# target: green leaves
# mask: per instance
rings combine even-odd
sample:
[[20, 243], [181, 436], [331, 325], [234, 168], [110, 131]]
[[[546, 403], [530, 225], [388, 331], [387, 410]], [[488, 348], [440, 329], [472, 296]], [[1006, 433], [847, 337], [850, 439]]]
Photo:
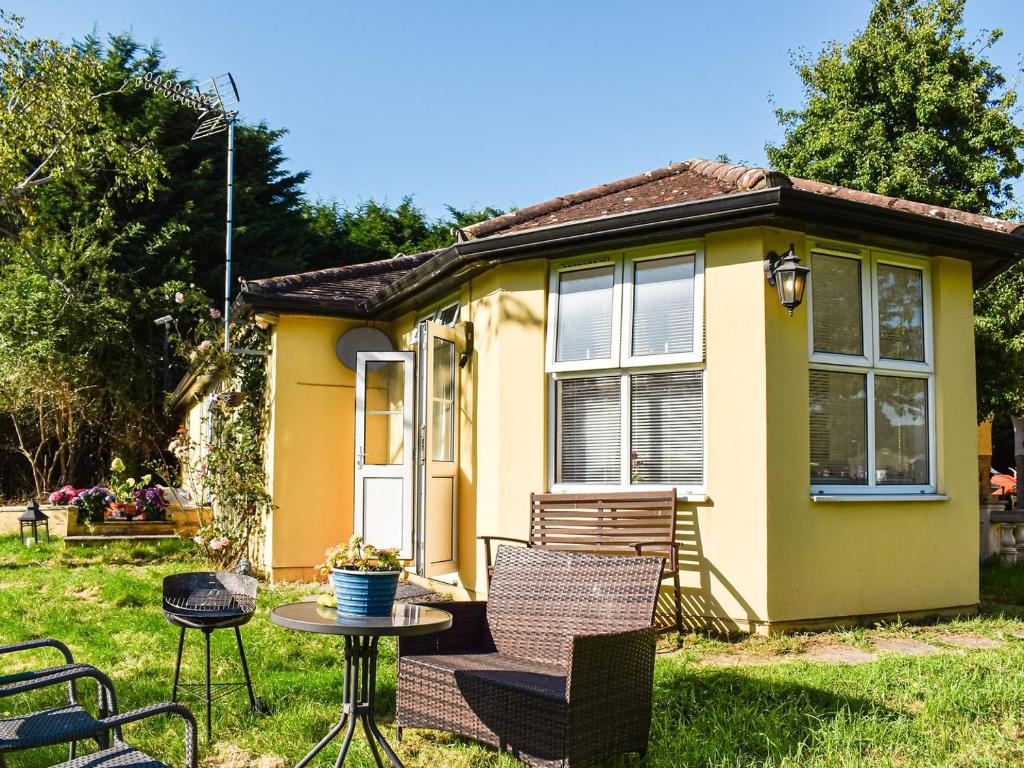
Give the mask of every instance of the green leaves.
[[[798, 110], [775, 110], [786, 136], [780, 146], [765, 146], [770, 162], [784, 173], [839, 185], [984, 214], [1016, 218], [1012, 180], [1023, 174], [1024, 129], [1017, 122], [1017, 92], [1008, 86], [1000, 69], [985, 57], [985, 51], [998, 42], [1003, 32], [995, 29], [969, 42], [963, 24], [964, 0], [876, 0], [865, 29], [845, 46], [833, 42], [814, 57], [805, 55], [794, 62], [804, 85], [805, 104]], [[976, 294], [976, 346], [980, 421], [997, 409], [1020, 413], [1024, 406], [1024, 274], [1018, 266]]]
[[131, 142], [117, 126], [103, 124], [103, 102], [130, 85], [124, 82], [107, 89], [102, 89], [102, 63], [93, 51], [66, 46], [52, 40], [25, 39], [21, 35], [21, 18], [0, 11], [0, 221], [9, 233], [34, 216], [35, 189], [48, 182], [103, 170], [112, 172], [110, 192], [144, 197], [163, 169], [159, 157], [150, 145]]
[[1018, 152], [1024, 144], [1024, 130], [1014, 122], [1016, 93], [1005, 87], [1005, 79], [997, 67], [984, 57], [984, 51], [1002, 36], [998, 30], [970, 43], [962, 26], [964, 0], [877, 0], [865, 29], [844, 47], [834, 42], [815, 57], [805, 56], [796, 63], [804, 85], [805, 105], [799, 110], [777, 110], [777, 116], [786, 133], [782, 145], [765, 147], [771, 163], [785, 173], [855, 188], [993, 215], [1007, 208], [1013, 197], [1009, 180], [1024, 173]]

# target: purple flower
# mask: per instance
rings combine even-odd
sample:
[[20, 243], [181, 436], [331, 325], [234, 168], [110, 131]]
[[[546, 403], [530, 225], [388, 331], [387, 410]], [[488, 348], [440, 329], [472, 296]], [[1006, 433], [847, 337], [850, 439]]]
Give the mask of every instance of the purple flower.
[[221, 311], [215, 308], [210, 308], [209, 313], [212, 319], [216, 320], [221, 318]]

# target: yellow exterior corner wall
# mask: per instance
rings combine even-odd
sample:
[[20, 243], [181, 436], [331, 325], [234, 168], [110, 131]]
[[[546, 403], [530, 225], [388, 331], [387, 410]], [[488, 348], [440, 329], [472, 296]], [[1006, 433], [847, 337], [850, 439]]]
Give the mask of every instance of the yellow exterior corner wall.
[[[939, 492], [949, 500], [818, 503], [810, 498], [807, 306], [800, 306], [790, 318], [765, 280], [762, 261], [767, 250], [782, 252], [792, 243], [806, 264], [808, 242], [802, 233], [752, 226], [704, 236], [704, 270], [706, 473], [707, 498], [681, 501], [678, 520], [685, 623], [725, 631], [768, 631], [869, 617], [965, 608], [977, 604], [977, 476], [971, 272], [967, 261], [930, 257], [935, 367], [936, 456]], [[466, 598], [486, 595], [486, 564], [480, 534], [525, 538], [529, 529], [529, 492], [547, 490], [549, 381], [545, 372], [546, 314], [550, 264], [545, 258], [495, 266], [459, 286], [460, 320], [474, 323], [475, 349], [467, 365], [459, 370], [458, 578], [436, 586]], [[366, 321], [283, 314], [273, 328], [270, 365], [271, 415], [267, 464], [275, 510], [267, 522], [266, 563], [275, 579], [311, 578], [325, 548], [350, 536], [353, 525], [355, 376], [335, 358], [335, 342], [343, 332]], [[409, 349], [416, 323], [430, 307], [421, 307], [388, 323], [372, 323], [390, 335], [397, 349]], [[673, 253], [683, 244], [672, 242], [625, 251], [628, 255]]]
[[[949, 500], [911, 501], [813, 502], [809, 481], [808, 318], [804, 305], [789, 318], [766, 285], [765, 317], [768, 370], [768, 532], [767, 585], [770, 628], [851, 623], [881, 615], [914, 615], [971, 608], [978, 603], [978, 516], [972, 280], [969, 262], [939, 257], [931, 259], [934, 340], [937, 490]], [[782, 252], [793, 242], [798, 255], [807, 263], [808, 251], [801, 233], [766, 230], [764, 249]]]
[[[367, 322], [326, 317], [283, 314], [273, 328], [273, 353], [270, 361], [271, 421], [269, 430], [267, 468], [275, 508], [266, 531], [266, 563], [275, 580], [312, 579], [316, 573], [312, 567], [322, 561], [325, 549], [349, 538], [353, 529], [355, 373], [342, 365], [334, 352], [337, 339], [346, 331]], [[372, 323], [388, 333], [388, 324]]]

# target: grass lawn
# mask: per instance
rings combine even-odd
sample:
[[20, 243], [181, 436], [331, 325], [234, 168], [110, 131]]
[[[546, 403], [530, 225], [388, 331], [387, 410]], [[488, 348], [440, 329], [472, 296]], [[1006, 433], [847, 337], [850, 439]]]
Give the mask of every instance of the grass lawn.
[[[1018, 766], [1024, 758], [1024, 607], [1024, 566], [1010, 568], [986, 567], [981, 574], [986, 604], [978, 618], [920, 627], [898, 625], [821, 635], [725, 642], [696, 636], [685, 637], [682, 650], [665, 649], [658, 661], [649, 766]], [[65, 640], [79, 660], [95, 664], [114, 678], [123, 710], [169, 699], [177, 635], [160, 611], [161, 576], [192, 567], [174, 547], [117, 546], [105, 551], [65, 549], [59, 543], [26, 551], [14, 537], [0, 537], [0, 643], [47, 635]], [[257, 692], [274, 708], [269, 717], [249, 714], [243, 692], [215, 704], [214, 731], [219, 740], [209, 749], [201, 742], [202, 761], [209, 766], [276, 768], [294, 765], [339, 717], [341, 694], [341, 640], [286, 631], [270, 624], [266, 609], [304, 594], [300, 587], [262, 590], [260, 612], [243, 631]], [[488, 748], [444, 734], [410, 731], [398, 750], [409, 766], [515, 766], [521, 764]], [[800, 660], [801, 652], [829, 646], [870, 649], [885, 639], [931, 641], [940, 650], [924, 655], [881, 654], [867, 663], [845, 664]], [[159, 719], [125, 729], [128, 741], [180, 766], [182, 745], [178, 721]], [[395, 674], [393, 642], [383, 646], [378, 684], [379, 715], [392, 742]], [[215, 675], [241, 679], [231, 632], [213, 634]], [[63, 747], [8, 755], [9, 768], [47, 766], [67, 755]], [[188, 632], [183, 680], [201, 680], [201, 634]], [[1000, 641], [997, 647], [966, 650], [944, 640], [958, 635]], [[374, 765], [360, 732], [350, 756], [349, 765]], [[42, 700], [36, 696], [0, 699], [0, 711], [18, 711]], [[337, 752], [326, 749], [313, 765], [329, 766]], [[633, 765], [634, 757], [610, 765]]]

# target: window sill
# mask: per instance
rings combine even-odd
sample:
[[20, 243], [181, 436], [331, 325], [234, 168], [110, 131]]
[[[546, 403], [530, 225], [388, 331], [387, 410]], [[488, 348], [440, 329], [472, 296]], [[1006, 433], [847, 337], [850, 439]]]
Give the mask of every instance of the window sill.
[[[591, 485], [587, 484], [565, 485], [556, 484], [551, 486], [548, 492], [553, 494], [562, 493], [580, 493], [580, 494], [609, 492], [620, 493], [641, 492], [671, 489], [671, 486], [643, 485], [618, 486], [614, 485]], [[705, 503], [710, 501], [709, 494], [702, 492], [687, 492], [677, 489], [677, 502], [696, 503]]]
[[930, 493], [926, 494], [811, 494], [811, 500], [816, 503], [875, 502], [924, 502], [947, 501], [951, 498], [947, 495], [939, 493]]

